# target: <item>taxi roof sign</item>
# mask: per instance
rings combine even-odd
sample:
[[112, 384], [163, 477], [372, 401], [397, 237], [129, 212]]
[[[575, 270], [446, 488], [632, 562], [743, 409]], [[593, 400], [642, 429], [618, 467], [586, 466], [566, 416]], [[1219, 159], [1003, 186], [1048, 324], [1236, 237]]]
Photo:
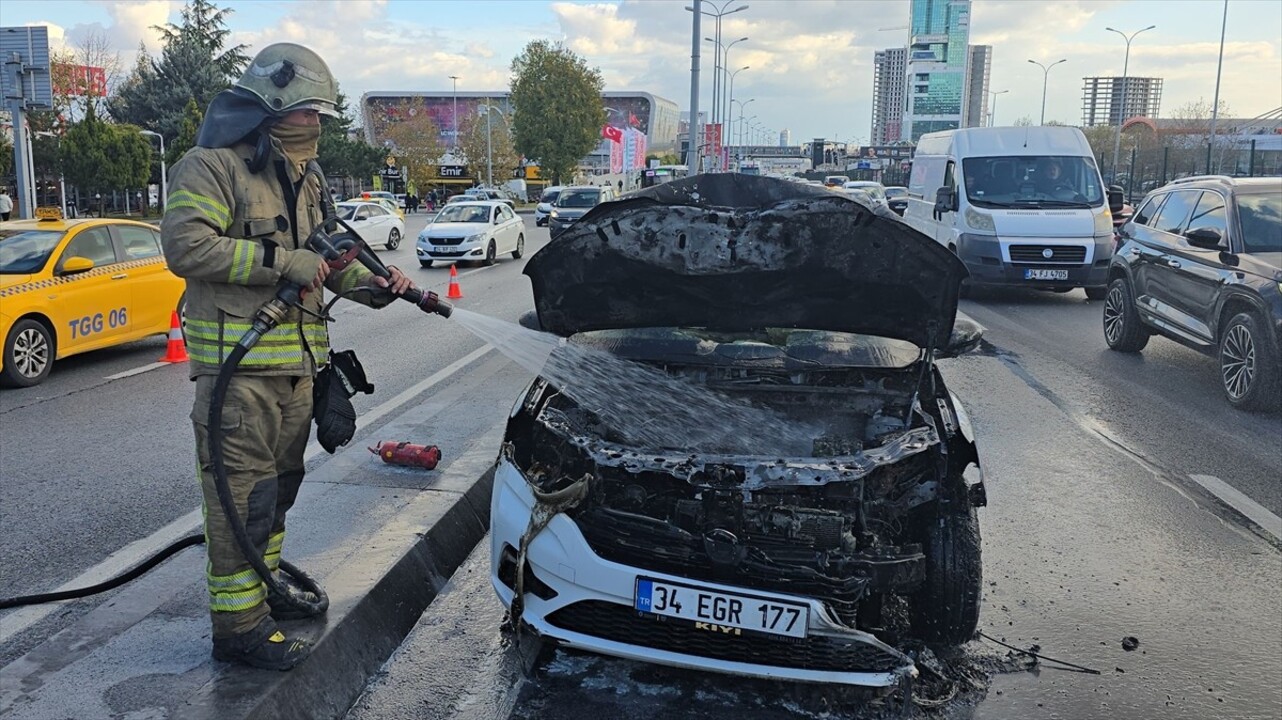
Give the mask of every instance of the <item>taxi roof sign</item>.
[[35, 208], [35, 216], [37, 220], [44, 221], [61, 221], [63, 218], [60, 208], [55, 206], [44, 206]]

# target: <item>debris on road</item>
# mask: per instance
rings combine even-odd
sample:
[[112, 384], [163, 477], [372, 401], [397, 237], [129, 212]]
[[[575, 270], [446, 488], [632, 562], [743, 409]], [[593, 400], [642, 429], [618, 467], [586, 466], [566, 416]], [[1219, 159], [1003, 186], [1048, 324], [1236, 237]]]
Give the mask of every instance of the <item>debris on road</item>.
[[1125, 636], [1122, 641], [1122, 649], [1128, 652], [1133, 651], [1138, 648], [1139, 644], [1138, 638], [1131, 636]]

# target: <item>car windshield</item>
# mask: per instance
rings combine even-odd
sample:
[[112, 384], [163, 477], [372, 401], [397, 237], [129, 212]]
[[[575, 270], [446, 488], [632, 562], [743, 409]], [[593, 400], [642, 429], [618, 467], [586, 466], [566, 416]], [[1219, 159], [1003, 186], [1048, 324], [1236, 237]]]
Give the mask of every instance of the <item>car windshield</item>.
[[0, 274], [28, 274], [38, 272], [43, 268], [65, 233], [54, 231], [34, 231], [0, 230]]
[[881, 186], [874, 184], [863, 184], [849, 185], [845, 186], [849, 189], [855, 189], [863, 191], [867, 193], [875, 199], [885, 199], [886, 195], [883, 188]]
[[909, 194], [906, 188], [897, 187], [885, 188], [885, 194], [887, 198], [894, 198], [905, 197]]
[[560, 193], [560, 190], [550, 190], [543, 193], [541, 198], [541, 202], [550, 204], [555, 203]]
[[339, 218], [350, 222], [353, 218], [358, 206], [354, 205], [347, 205], [341, 204], [336, 207]]
[[1246, 253], [1282, 252], [1282, 195], [1272, 192], [1256, 194], [1239, 194], [1237, 199], [1239, 222], [1242, 234], [1244, 249]]
[[485, 223], [489, 222], [490, 210], [489, 206], [459, 204], [445, 207], [436, 217], [433, 222]]
[[590, 208], [596, 205], [601, 193], [597, 190], [582, 190], [580, 191], [565, 191], [560, 194], [556, 202], [557, 207], [566, 208]]
[[1104, 201], [1099, 173], [1092, 158], [1068, 156], [1003, 156], [967, 158], [963, 161], [964, 189], [970, 202], [978, 207], [988, 208], [1099, 207]]

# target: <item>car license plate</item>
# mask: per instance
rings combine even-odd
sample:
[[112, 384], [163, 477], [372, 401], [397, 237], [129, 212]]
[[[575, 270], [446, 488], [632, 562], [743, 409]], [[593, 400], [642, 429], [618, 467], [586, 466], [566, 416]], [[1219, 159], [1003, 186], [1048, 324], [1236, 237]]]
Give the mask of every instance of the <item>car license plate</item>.
[[701, 587], [638, 577], [635, 588], [634, 608], [639, 611], [690, 621], [698, 629], [738, 636], [745, 630], [760, 633], [798, 638], [806, 638], [809, 614], [809, 605], [741, 594], [716, 591]]
[[1026, 269], [1024, 275], [1024, 279], [1029, 280], [1068, 280], [1068, 271], [1059, 269]]

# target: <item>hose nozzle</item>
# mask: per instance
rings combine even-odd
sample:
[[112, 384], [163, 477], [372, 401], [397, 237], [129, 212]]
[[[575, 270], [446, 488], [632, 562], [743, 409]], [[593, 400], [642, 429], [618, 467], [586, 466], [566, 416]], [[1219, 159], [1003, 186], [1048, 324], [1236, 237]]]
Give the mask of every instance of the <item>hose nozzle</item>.
[[437, 293], [430, 291], [421, 291], [421, 296], [415, 303], [425, 312], [429, 312], [438, 314], [445, 318], [449, 318], [453, 312], [454, 306], [445, 300], [441, 299]]

